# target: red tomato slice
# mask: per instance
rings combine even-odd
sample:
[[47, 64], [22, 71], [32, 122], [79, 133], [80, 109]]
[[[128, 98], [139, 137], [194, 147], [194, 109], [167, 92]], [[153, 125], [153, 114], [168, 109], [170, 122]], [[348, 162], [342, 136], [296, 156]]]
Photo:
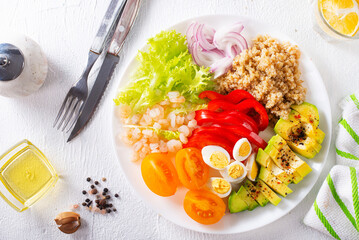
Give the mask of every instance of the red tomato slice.
[[170, 160], [167, 154], [163, 153], [151, 153], [144, 158], [141, 164], [141, 173], [144, 181], [148, 188], [154, 193], [160, 196], [170, 196], [174, 195], [176, 191], [179, 184], [178, 176], [175, 168], [173, 164]]
[[188, 216], [194, 220], [199, 223], [208, 225], [216, 223], [222, 219], [225, 214], [226, 206], [222, 199], [213, 193], [209, 191], [205, 190], [191, 190], [186, 193], [183, 205], [184, 209]]
[[207, 164], [203, 160], [202, 155], [200, 150], [195, 148], [184, 148], [177, 152], [175, 161], [176, 165], [176, 169], [180, 180], [183, 185], [187, 188], [192, 190], [199, 189], [208, 181], [209, 175], [209, 168]]

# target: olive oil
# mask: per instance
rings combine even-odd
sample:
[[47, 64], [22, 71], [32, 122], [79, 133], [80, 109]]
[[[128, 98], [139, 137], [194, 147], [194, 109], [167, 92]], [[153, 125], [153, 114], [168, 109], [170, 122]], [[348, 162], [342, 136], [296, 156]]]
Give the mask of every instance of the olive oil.
[[41, 188], [45, 186], [47, 182], [51, 180], [51, 175], [48, 169], [41, 159], [31, 151], [27, 150], [18, 157], [18, 158], [3, 171], [2, 175], [6, 179], [9, 186], [20, 198], [26, 201], [36, 194]]
[[25, 140], [16, 146], [6, 154], [0, 157], [0, 195], [12, 206], [18, 211], [22, 211], [26, 209], [42, 197], [56, 183], [58, 176], [49, 162], [43, 154], [33, 145], [29, 141]]

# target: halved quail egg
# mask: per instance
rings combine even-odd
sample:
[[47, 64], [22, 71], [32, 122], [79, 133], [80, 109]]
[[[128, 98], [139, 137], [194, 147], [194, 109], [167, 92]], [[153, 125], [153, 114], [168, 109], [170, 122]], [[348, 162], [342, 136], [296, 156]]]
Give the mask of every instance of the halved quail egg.
[[258, 165], [255, 159], [256, 158], [256, 154], [252, 153], [247, 160], [246, 166], [247, 170], [247, 178], [251, 180], [251, 181], [255, 181], [256, 178], [258, 174], [259, 170]]
[[228, 152], [223, 148], [218, 146], [210, 145], [204, 147], [201, 152], [202, 152], [202, 156], [205, 163], [211, 167], [217, 170], [222, 170], [227, 167], [230, 162], [230, 156]]
[[235, 183], [239, 183], [244, 180], [247, 174], [247, 170], [243, 163], [237, 161], [233, 161], [235, 162], [230, 163], [225, 169], [220, 171], [220, 173], [223, 177], [225, 179], [230, 182]]
[[240, 161], [240, 162], [244, 160], [251, 154], [252, 150], [251, 144], [250, 143], [247, 138], [240, 138], [236, 143], [233, 149], [233, 158], [238, 161]]
[[225, 198], [226, 197], [231, 193], [232, 189], [230, 182], [229, 182], [223, 178], [217, 177], [212, 177], [208, 180], [207, 185], [208, 189], [217, 195], [221, 198]]

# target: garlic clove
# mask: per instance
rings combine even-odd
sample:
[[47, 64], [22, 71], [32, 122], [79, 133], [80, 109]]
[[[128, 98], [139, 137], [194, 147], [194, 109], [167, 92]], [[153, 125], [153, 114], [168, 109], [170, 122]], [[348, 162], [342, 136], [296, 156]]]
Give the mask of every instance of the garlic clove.
[[59, 228], [62, 232], [67, 234], [71, 234], [77, 231], [81, 225], [81, 224], [80, 220], [78, 220], [76, 221], [62, 225]]
[[60, 225], [59, 229], [63, 232], [69, 234], [76, 232], [81, 225], [80, 219], [80, 215], [78, 213], [72, 212], [65, 212], [61, 213], [54, 219], [57, 225]]
[[80, 218], [78, 217], [68, 217], [60, 219], [55, 219], [56, 224], [58, 225], [62, 225], [70, 223], [78, 220]]

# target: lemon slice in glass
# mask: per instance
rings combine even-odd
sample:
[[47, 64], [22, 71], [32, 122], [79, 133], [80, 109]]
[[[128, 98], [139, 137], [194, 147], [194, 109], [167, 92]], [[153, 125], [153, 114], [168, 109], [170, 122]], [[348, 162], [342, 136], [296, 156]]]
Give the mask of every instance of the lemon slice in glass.
[[359, 28], [359, 0], [318, 0], [319, 8], [323, 16], [326, 21], [333, 29], [342, 34], [348, 36], [354, 36], [358, 32]]

